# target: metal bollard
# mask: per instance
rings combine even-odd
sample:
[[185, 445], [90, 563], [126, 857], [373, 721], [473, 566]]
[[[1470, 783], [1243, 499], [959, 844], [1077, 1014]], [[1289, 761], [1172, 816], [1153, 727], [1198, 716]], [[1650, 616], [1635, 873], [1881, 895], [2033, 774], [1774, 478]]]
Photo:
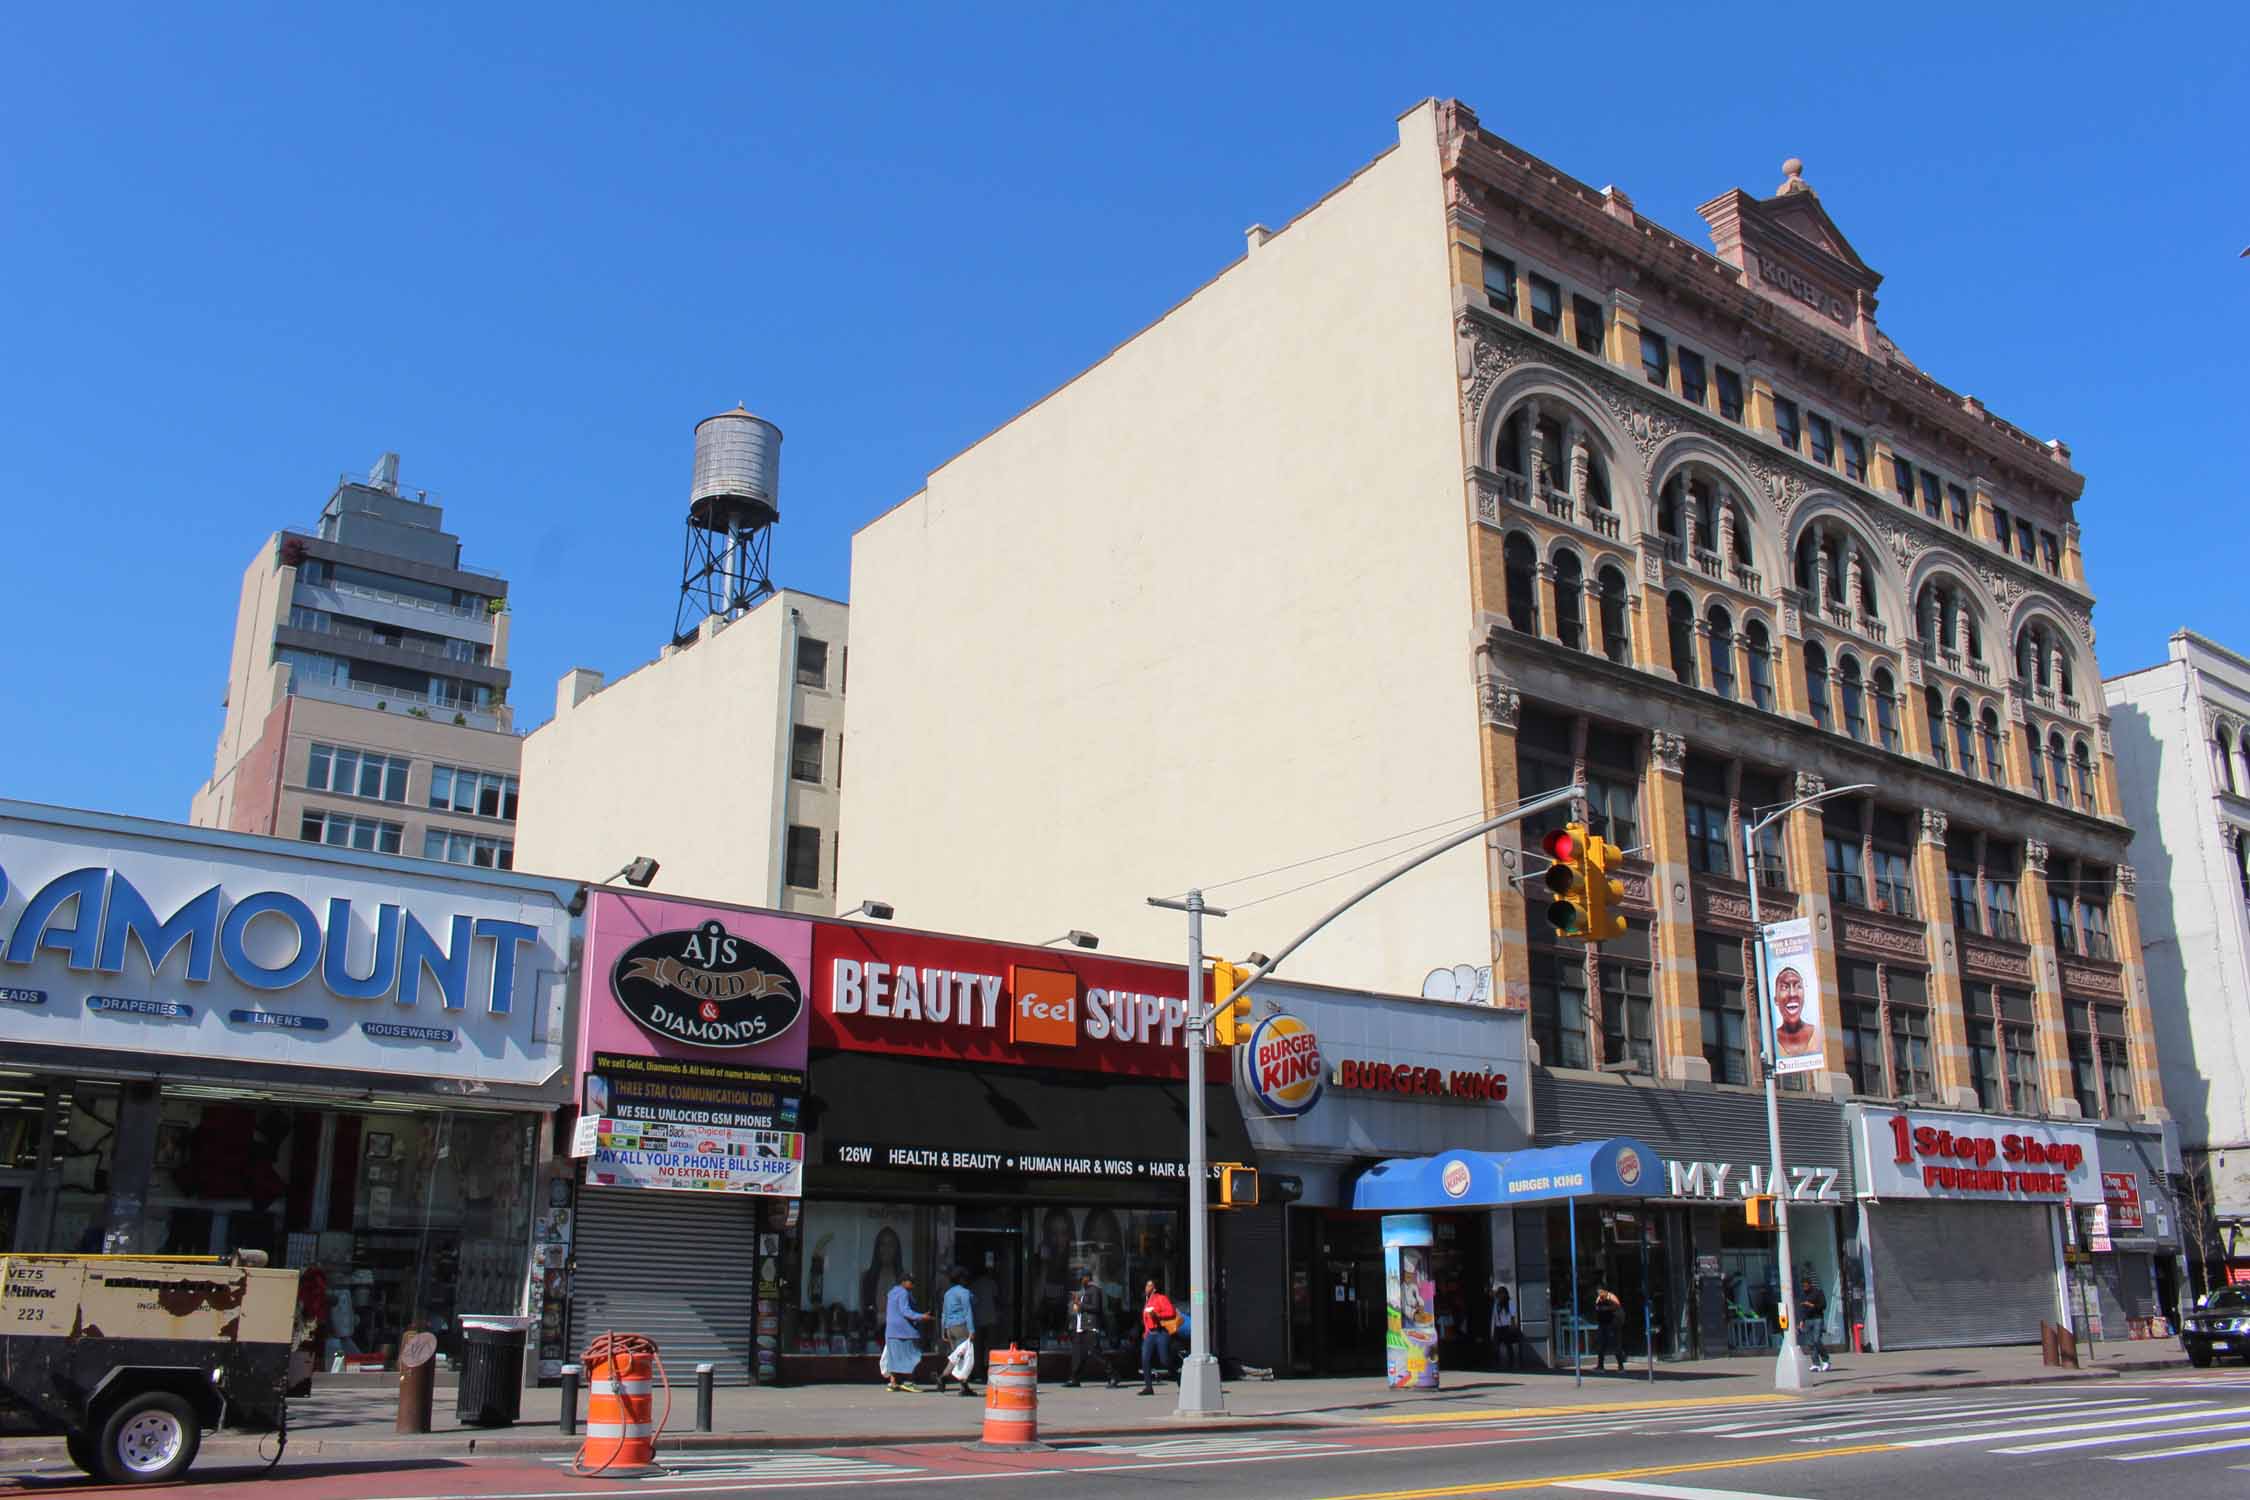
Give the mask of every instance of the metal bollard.
[[581, 1367], [573, 1362], [560, 1366], [560, 1402], [559, 1429], [562, 1436], [576, 1436], [578, 1432], [578, 1404]]
[[699, 1363], [696, 1367], [697, 1394], [696, 1403], [696, 1430], [700, 1432], [712, 1432], [714, 1424], [715, 1363]]

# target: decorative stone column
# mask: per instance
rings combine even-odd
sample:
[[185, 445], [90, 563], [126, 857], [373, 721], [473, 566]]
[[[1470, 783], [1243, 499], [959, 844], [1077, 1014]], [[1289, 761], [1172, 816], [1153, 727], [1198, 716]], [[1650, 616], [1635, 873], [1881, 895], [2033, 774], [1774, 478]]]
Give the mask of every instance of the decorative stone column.
[[1538, 634], [1547, 639], [1560, 640], [1559, 616], [1556, 610], [1556, 575], [1552, 563], [1542, 560], [1536, 564], [1534, 588], [1538, 615]]
[[1569, 472], [1569, 493], [1576, 504], [1582, 507], [1591, 507], [1592, 502], [1589, 490], [1591, 459], [1589, 444], [1583, 433], [1574, 431], [1570, 449]]
[[2133, 1077], [2134, 1098], [2143, 1119], [2165, 1121], [2174, 1118], [2164, 1101], [2137, 907], [2137, 873], [2132, 865], [2116, 865], [2109, 912], [2112, 938], [2121, 967], [2126, 1006], [2127, 1051]]
[[1925, 919], [1929, 962], [1928, 999], [1930, 1005], [1934, 1075], [1941, 1101], [1948, 1108], [1975, 1109], [1977, 1104], [1966, 1033], [1964, 990], [1958, 962], [1957, 936], [1951, 906], [1946, 843], [1948, 816], [1941, 809], [1923, 808], [1914, 858], [1915, 887]]
[[2032, 839], [2023, 844], [2023, 868], [2019, 883], [2019, 915], [2030, 956], [2035, 1043], [2048, 1112], [2070, 1118], [2081, 1117], [2072, 1082], [2047, 868], [2049, 849], [2044, 842]]
[[1864, 554], [1855, 546], [1849, 554], [1845, 608], [1855, 616], [1870, 615], [1875, 613], [1869, 606], [1871, 601], [1868, 592], [1866, 564]]
[[1544, 435], [1541, 430], [1542, 409], [1538, 401], [1533, 399], [1524, 402], [1521, 408], [1525, 421], [1524, 451], [1526, 462], [1527, 487], [1533, 502], [1537, 501], [1546, 460]]
[[1737, 531], [1734, 504], [1731, 494], [1722, 487], [1715, 502], [1717, 514], [1717, 550], [1724, 567], [1731, 569], [1735, 564]]
[[1636, 604], [1634, 630], [1636, 663], [1651, 672], [1671, 676], [1672, 666], [1664, 576], [1663, 538], [1657, 533], [1643, 533], [1640, 544], [1640, 569], [1638, 587], [1632, 591]]
[[1702, 1051], [1699, 988], [1696, 960], [1683, 779], [1686, 744], [1683, 736], [1659, 727], [1652, 731], [1643, 794], [1642, 824], [1651, 863], [1651, 894], [1655, 910], [1651, 923], [1650, 947], [1655, 969], [1651, 1003], [1661, 1074], [1671, 1080], [1709, 1082], [1711, 1072]]
[[[1524, 873], [1520, 828], [1510, 824], [1485, 839], [1491, 928], [1492, 998], [1495, 1005], [1522, 1010], [1529, 1009], [1527, 909], [1520, 876]], [[1479, 745], [1487, 815], [1492, 816], [1521, 800], [1517, 761], [1517, 734], [1521, 705], [1520, 693], [1501, 670], [1494, 640], [1488, 640], [1476, 655], [1475, 683], [1480, 719]]]

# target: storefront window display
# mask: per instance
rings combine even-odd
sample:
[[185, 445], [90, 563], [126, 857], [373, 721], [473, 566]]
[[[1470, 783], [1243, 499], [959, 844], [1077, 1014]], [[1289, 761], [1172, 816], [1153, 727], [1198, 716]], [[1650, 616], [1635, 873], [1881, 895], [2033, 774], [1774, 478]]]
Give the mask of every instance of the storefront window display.
[[1067, 1347], [1067, 1296], [1081, 1272], [1091, 1270], [1105, 1295], [1110, 1335], [1122, 1338], [1138, 1304], [1140, 1287], [1151, 1277], [1168, 1285], [1184, 1243], [1179, 1213], [1101, 1205], [1082, 1207], [1051, 1205], [1024, 1210], [995, 1206], [821, 1201], [804, 1204], [795, 1349], [798, 1353], [873, 1354], [880, 1350], [884, 1304], [902, 1274], [914, 1274], [916, 1307], [935, 1314], [956, 1265], [968, 1274], [980, 1345], [1052, 1349]]

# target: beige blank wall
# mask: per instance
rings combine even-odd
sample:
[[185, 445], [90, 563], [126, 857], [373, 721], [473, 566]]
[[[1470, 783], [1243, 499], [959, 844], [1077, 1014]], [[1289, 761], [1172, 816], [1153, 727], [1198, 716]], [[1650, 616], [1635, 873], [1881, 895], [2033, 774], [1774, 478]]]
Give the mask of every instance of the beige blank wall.
[[[1432, 110], [1424, 105], [1400, 120], [1400, 144], [1103, 362], [932, 474], [925, 489], [857, 534], [854, 548], [852, 717], [843, 811], [841, 886], [896, 903], [901, 922], [1037, 941], [1076, 926], [1099, 932], [1108, 950], [1166, 957], [1180, 948], [1182, 920], [1142, 901], [1475, 812], [1480, 801], [1460, 440], [1446, 234]], [[1483, 858], [1474, 847], [1447, 856], [1308, 948], [1289, 970], [1307, 980], [1413, 990], [1427, 968], [1490, 957]], [[1214, 924], [1210, 946], [1227, 953], [1274, 946], [1351, 886], [1340, 880]], [[1301, 881], [1302, 873], [1212, 895], [1223, 904]]]

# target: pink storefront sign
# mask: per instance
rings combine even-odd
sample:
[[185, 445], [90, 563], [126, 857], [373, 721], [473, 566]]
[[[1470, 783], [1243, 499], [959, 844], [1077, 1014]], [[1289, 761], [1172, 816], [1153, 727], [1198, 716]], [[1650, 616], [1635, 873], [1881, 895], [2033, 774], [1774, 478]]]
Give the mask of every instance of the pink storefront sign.
[[686, 1063], [802, 1070], [808, 1058], [812, 924], [800, 918], [602, 888], [589, 900], [577, 1065], [583, 1074], [598, 1056], [667, 1058]]

